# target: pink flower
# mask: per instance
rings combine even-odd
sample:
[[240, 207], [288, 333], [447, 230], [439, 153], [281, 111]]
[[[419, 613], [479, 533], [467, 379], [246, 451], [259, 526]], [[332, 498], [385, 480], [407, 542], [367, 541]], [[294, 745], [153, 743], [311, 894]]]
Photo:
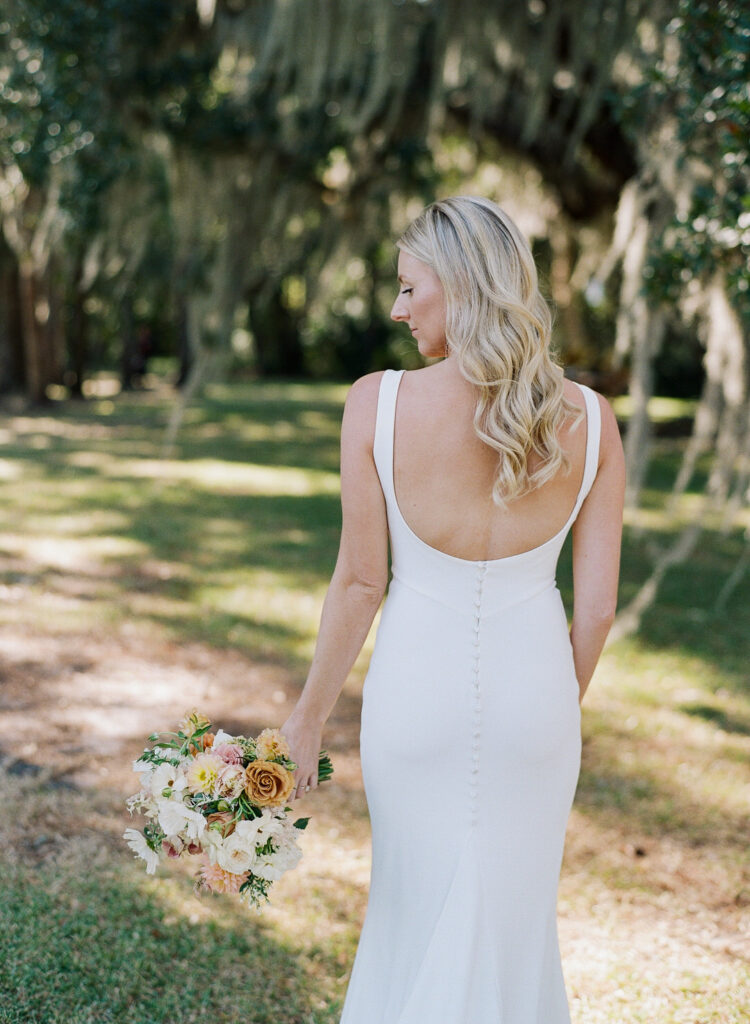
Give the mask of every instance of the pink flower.
[[242, 749], [238, 744], [225, 743], [212, 747], [212, 753], [218, 756], [228, 764], [241, 765], [242, 761]]
[[178, 858], [185, 848], [185, 845], [179, 837], [176, 836], [169, 839], [165, 839], [162, 844], [162, 848], [166, 853], [168, 858]]
[[202, 865], [200, 871], [200, 886], [214, 893], [236, 894], [248, 877], [248, 873], [238, 874], [226, 871], [217, 864], [211, 864], [207, 859]]
[[219, 789], [221, 794], [229, 799], [233, 800], [237, 799], [242, 792], [245, 786], [245, 771], [241, 765], [227, 764], [220, 773], [219, 778]]

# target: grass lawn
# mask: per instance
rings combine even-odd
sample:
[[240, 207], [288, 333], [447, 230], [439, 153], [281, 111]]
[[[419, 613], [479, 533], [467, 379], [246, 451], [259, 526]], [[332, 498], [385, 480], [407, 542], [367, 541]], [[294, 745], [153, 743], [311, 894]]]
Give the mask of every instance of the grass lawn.
[[[303, 864], [273, 887], [274, 903], [259, 915], [223, 898], [195, 897], [189, 864], [148, 877], [119, 838], [128, 821], [122, 801], [137, 786], [129, 766], [154, 728], [170, 729], [188, 707], [199, 706], [228, 730], [251, 732], [284, 720], [302, 684], [338, 539], [338, 434], [344, 386], [260, 383], [214, 387], [188, 411], [174, 456], [163, 460], [161, 444], [171, 398], [163, 389], [0, 416], [0, 797], [4, 811], [0, 820], [0, 1024], [187, 1024], [208, 1019], [217, 1024], [333, 1024], [338, 1018], [368, 893], [369, 831], [357, 754], [359, 697], [369, 646], [364, 650], [329, 723], [325, 739], [337, 766], [333, 781], [297, 806], [313, 819], [302, 837]], [[743, 578], [725, 606], [717, 598], [742, 549], [742, 536], [707, 530], [689, 564], [671, 569], [639, 633], [607, 648], [584, 704], [582, 773], [570, 826], [560, 892], [560, 936], [574, 1024], [739, 1024], [750, 1019], [750, 628], [750, 579]], [[675, 529], [662, 512], [684, 441], [667, 434], [657, 442], [644, 493], [646, 532], [625, 529], [620, 603], [624, 604], [648, 575], [650, 546], [668, 543]], [[570, 611], [570, 540], [560, 560], [559, 584]], [[701, 466], [682, 508], [687, 517], [707, 467]], [[662, 402], [660, 418], [681, 417], [684, 407]]]

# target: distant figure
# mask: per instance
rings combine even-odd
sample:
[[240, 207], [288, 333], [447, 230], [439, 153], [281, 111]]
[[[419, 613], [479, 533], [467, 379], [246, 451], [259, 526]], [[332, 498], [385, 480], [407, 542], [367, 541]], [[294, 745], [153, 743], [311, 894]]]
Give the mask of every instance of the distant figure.
[[[556, 897], [565, 831], [580, 769], [580, 703], [597, 663], [616, 608], [624, 489], [624, 457], [615, 418], [607, 401], [588, 387], [566, 380], [549, 353], [551, 322], [527, 242], [506, 213], [487, 199], [458, 197], [435, 203], [420, 214], [399, 241], [399, 293], [390, 315], [408, 326], [423, 356], [443, 360], [411, 372], [389, 370], [360, 378], [350, 390], [343, 419], [341, 469], [343, 523], [339, 556], [324, 606], [316, 650], [304, 690], [283, 728], [297, 764], [295, 795], [315, 787], [322, 730], [386, 591], [390, 541], [392, 576], [363, 693], [361, 736], [362, 767], [372, 826], [373, 858], [369, 903], [340, 1024], [570, 1024], [557, 938]], [[574, 611], [570, 633], [555, 576], [559, 553], [570, 529], [573, 535]]]

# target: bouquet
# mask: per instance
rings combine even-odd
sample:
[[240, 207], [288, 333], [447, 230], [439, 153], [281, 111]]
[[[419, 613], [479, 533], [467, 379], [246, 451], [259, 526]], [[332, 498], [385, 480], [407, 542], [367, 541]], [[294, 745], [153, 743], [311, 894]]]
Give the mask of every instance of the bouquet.
[[[130, 813], [141, 812], [148, 820], [142, 831], [128, 827], [123, 836], [134, 853], [145, 861], [147, 873], [153, 874], [163, 855], [174, 859], [186, 854], [200, 854], [202, 858], [196, 889], [219, 893], [238, 893], [242, 900], [257, 907], [267, 900], [271, 884], [299, 862], [302, 852], [296, 842], [297, 831], [305, 828], [310, 818], [289, 819], [286, 803], [294, 787], [295, 764], [291, 759], [288, 744], [278, 729], [264, 729], [256, 739], [230, 735], [220, 729], [212, 734], [209, 719], [194, 711], [181, 722], [177, 733], [153, 734], [148, 739], [156, 744], [143, 752], [132, 767], [141, 777], [141, 789], [126, 802]], [[318, 781], [326, 781], [333, 771], [329, 756], [321, 750], [318, 765]]]

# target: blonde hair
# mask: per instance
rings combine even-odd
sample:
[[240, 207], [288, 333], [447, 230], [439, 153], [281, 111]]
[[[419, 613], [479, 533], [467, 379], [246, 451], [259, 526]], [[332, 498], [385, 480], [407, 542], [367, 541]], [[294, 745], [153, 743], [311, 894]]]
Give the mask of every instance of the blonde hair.
[[[413, 222], [397, 242], [399, 248], [432, 268], [442, 284], [446, 300], [446, 355], [456, 357], [461, 373], [478, 391], [473, 424], [480, 439], [498, 452], [499, 465], [491, 496], [499, 506], [544, 484], [561, 469], [568, 473], [571, 462], [558, 441], [558, 429], [569, 416], [575, 416], [574, 427], [583, 419], [583, 411], [564, 396], [563, 371], [550, 352], [552, 313], [539, 290], [537, 272], [528, 243], [510, 217], [492, 201], [478, 197], [459, 196], [433, 203]], [[528, 474], [528, 457], [533, 450], [542, 458], [534, 474]]]

